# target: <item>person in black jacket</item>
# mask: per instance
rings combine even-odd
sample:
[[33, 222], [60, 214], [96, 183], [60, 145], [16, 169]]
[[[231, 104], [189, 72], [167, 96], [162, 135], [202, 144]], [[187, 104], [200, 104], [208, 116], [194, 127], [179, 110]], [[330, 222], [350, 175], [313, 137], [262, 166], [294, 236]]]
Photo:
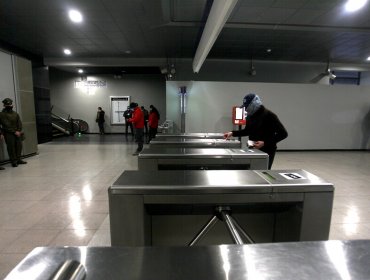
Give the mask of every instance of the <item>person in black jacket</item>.
[[[0, 129], [0, 144], [1, 142], [4, 138], [3, 133], [2, 135], [1, 126]], [[0, 165], [0, 170], [5, 170], [5, 168], [1, 166]]]
[[126, 112], [125, 110], [123, 115], [125, 119], [126, 127], [125, 131], [126, 133], [126, 137], [128, 134], [128, 128], [130, 128], [132, 136], [133, 135], [134, 135], [133, 129], [133, 125], [132, 122], [129, 121], [130, 118], [132, 118], [132, 111], [130, 107], [131, 106], [128, 106]]
[[98, 110], [96, 118], [96, 122], [98, 123], [99, 129], [100, 134], [103, 135], [105, 133], [104, 128], [105, 117], [105, 113], [103, 109], [102, 111], [102, 107], [98, 107]]
[[225, 139], [228, 139], [232, 136], [236, 137], [243, 136], [249, 136], [249, 140], [253, 143], [253, 147], [262, 151], [269, 155], [269, 163], [268, 168], [271, 169], [277, 147], [277, 143], [286, 138], [287, 138], [288, 134], [286, 130], [280, 121], [276, 114], [275, 114], [263, 106], [261, 100], [258, 95], [251, 93], [244, 97], [242, 107], [244, 107], [247, 113], [245, 129], [238, 131], [232, 131], [224, 134]]

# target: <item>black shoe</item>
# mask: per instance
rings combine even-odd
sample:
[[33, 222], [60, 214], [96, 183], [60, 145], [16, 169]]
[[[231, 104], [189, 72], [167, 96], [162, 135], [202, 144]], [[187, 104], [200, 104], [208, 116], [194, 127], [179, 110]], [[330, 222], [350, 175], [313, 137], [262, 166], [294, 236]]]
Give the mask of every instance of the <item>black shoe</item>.
[[5, 170], [5, 168], [0, 166], [0, 170]]
[[19, 164], [27, 164], [27, 162], [22, 160], [20, 160], [16, 163]]
[[16, 163], [12, 163], [12, 167], [17, 167], [19, 165]]

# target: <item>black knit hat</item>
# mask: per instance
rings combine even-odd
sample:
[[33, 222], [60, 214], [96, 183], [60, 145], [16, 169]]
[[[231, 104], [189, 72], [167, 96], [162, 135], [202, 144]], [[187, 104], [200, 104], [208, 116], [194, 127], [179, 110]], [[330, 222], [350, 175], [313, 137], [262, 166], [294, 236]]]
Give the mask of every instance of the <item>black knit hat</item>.
[[241, 107], [246, 107], [244, 108], [248, 107], [248, 106], [252, 101], [255, 97], [257, 95], [253, 93], [250, 93], [246, 95], [243, 100], [243, 103]]
[[2, 102], [4, 105], [5, 106], [12, 105], [13, 101], [13, 100], [9, 98], [5, 98]]
[[132, 109], [137, 107], [139, 105], [137, 103], [133, 102], [129, 104], [131, 105], [129, 107]]

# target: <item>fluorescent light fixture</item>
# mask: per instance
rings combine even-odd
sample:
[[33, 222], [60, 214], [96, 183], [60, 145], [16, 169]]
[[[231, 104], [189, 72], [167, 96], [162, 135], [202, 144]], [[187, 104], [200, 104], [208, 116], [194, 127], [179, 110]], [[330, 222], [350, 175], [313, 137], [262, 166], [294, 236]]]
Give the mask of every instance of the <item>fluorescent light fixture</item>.
[[83, 18], [81, 13], [79, 11], [75, 10], [70, 10], [68, 14], [70, 19], [72, 19], [70, 20], [76, 23], [78, 23], [82, 22]]
[[65, 49], [63, 50], [64, 54], [69, 55], [73, 54], [72, 53], [70, 49]]
[[358, 10], [362, 8], [366, 5], [367, 1], [368, 0], [348, 0], [345, 5], [345, 7], [346, 11], [351, 12], [357, 11]]
[[236, 0], [227, 0], [229, 1], [221, 0], [214, 0], [200, 41], [193, 61], [193, 72], [198, 73], [202, 65], [213, 45], [232, 11], [238, 1]]
[[83, 69], [78, 69], [78, 73], [83, 73], [84, 72]]

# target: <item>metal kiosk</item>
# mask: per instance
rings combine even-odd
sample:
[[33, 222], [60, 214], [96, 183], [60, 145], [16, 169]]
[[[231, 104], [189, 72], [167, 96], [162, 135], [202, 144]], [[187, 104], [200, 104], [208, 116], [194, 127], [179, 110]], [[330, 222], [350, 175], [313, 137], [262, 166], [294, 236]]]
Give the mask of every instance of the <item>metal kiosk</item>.
[[170, 147], [191, 148], [241, 148], [241, 142], [238, 140], [211, 139], [198, 139], [176, 138], [172, 139], [166, 138], [160, 138], [158, 139], [152, 139], [150, 142], [150, 146], [156, 147], [160, 146], [161, 147]]
[[138, 156], [138, 164], [139, 170], [246, 170], [250, 169], [257, 170], [263, 170], [268, 168], [268, 155], [265, 153], [256, 149], [236, 149], [188, 148], [176, 148], [154, 147], [145, 148]]
[[108, 190], [109, 198], [110, 228], [112, 246], [189, 245], [204, 229], [208, 233], [200, 236], [196, 243], [203, 245], [235, 243], [224, 223], [215, 223], [215, 217], [220, 216], [220, 207], [224, 210], [221, 219], [227, 214], [233, 219], [240, 228], [238, 232], [244, 231], [255, 242], [311, 241], [328, 240], [334, 189], [333, 185], [304, 170], [228, 171], [211, 171], [125, 171]]
[[170, 139], [224, 139], [224, 134], [222, 133], [180, 133], [178, 134], [157, 134], [155, 139], [161, 139], [159, 140]]

